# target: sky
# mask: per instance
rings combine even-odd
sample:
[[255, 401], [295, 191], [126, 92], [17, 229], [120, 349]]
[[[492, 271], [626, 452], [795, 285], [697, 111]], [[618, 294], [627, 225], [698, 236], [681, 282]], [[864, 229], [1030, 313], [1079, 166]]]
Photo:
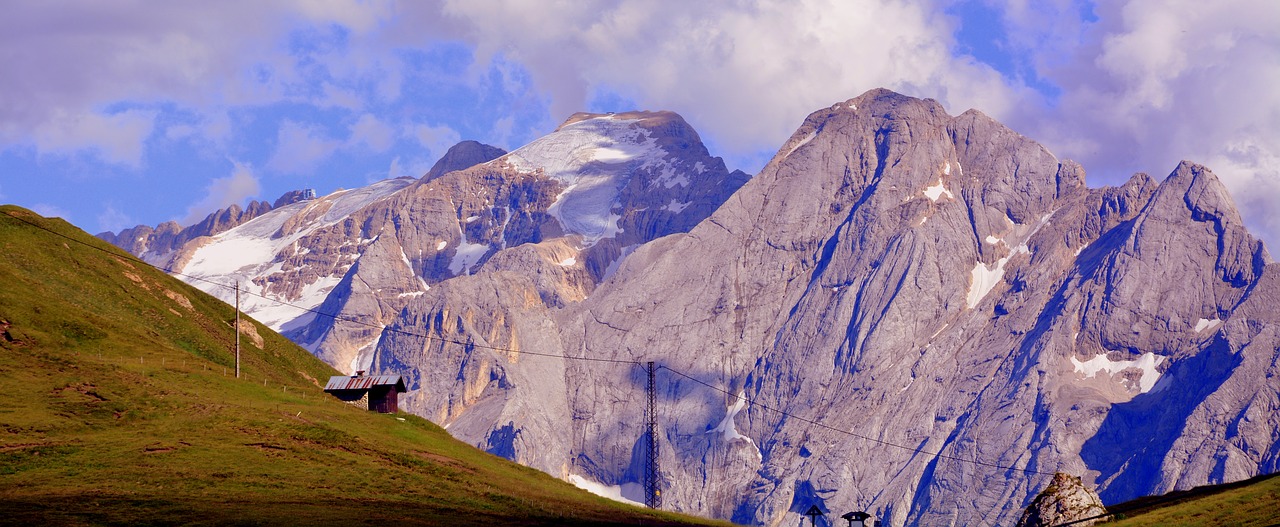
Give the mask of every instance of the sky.
[[1081, 162], [1091, 187], [1121, 183], [1138, 171], [1162, 180], [1184, 158], [1210, 167], [1230, 190], [1251, 231], [1276, 248], [1280, 240], [1280, 64], [1280, 3], [1272, 0], [920, 0], [736, 0], [691, 2], [684, 0], [448, 0], [396, 1], [260, 0], [118, 2], [5, 0], [0, 34], [0, 201], [61, 217], [92, 233], [169, 221], [190, 225], [216, 209], [310, 187], [323, 194], [391, 177], [419, 177], [454, 143], [469, 138], [511, 150], [541, 136], [578, 111], [674, 110], [693, 125], [711, 150], [730, 166], [755, 174], [811, 112], [878, 87], [937, 100], [954, 116], [974, 107], [1044, 145], [1059, 158]]

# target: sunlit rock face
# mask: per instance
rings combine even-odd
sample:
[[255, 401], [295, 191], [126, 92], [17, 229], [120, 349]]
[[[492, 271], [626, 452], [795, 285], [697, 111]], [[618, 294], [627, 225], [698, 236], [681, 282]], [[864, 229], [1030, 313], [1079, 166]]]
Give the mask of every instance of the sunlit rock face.
[[[1184, 162], [1161, 182], [1139, 173], [1121, 186], [1088, 188], [1082, 168], [974, 110], [952, 117], [935, 101], [875, 90], [810, 114], [764, 169], [750, 180], [711, 157], [689, 125], [673, 113], [577, 114], [549, 135], [492, 160], [419, 180], [394, 180], [283, 207], [183, 250], [186, 274], [241, 279], [255, 291], [343, 317], [317, 317], [264, 302], [251, 310], [338, 368], [404, 375], [411, 387], [401, 406], [443, 425], [464, 441], [618, 498], [642, 501], [645, 376], [633, 362], [656, 362], [662, 498], [667, 508], [754, 524], [789, 525], [814, 503], [832, 511], [864, 510], [892, 525], [1012, 524], [1056, 472], [1077, 474], [1108, 503], [1195, 485], [1241, 479], [1277, 468], [1280, 269], [1244, 227], [1227, 192], [1208, 168]], [[257, 257], [209, 257], [237, 243]]]
[[[690, 231], [641, 244], [594, 289], [568, 288], [544, 317], [531, 293], [547, 287], [496, 287], [486, 296], [469, 280], [460, 299], [423, 311], [411, 306], [396, 328], [432, 327], [433, 335], [466, 334], [471, 342], [565, 356], [659, 363], [659, 390], [664, 502], [671, 508], [748, 523], [785, 524], [810, 505], [867, 510], [893, 524], [1012, 523], [1057, 470], [1084, 474], [1110, 500], [1256, 473], [1274, 465], [1275, 381], [1233, 365], [1244, 352], [1268, 366], [1276, 354], [1268, 319], [1244, 314], [1273, 271], [1262, 245], [1244, 231], [1222, 187], [1207, 169], [1187, 162], [1160, 184], [1141, 173], [1122, 186], [1089, 189], [1082, 169], [976, 111], [950, 117], [937, 103], [875, 90], [811, 114], [768, 166]], [[423, 375], [414, 397], [460, 438], [635, 501], [642, 474], [643, 376], [635, 365], [558, 359], [389, 335], [377, 348], [382, 367]], [[1219, 426], [1252, 403], [1246, 441]], [[1208, 419], [1198, 433], [1185, 420], [1194, 413]], [[743, 405], [738, 394], [764, 406]]]

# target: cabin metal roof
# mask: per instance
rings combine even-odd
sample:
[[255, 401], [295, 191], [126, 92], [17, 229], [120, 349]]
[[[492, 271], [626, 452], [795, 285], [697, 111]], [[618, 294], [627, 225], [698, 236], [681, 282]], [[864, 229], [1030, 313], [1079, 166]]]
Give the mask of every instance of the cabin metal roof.
[[323, 391], [362, 390], [369, 390], [377, 386], [394, 385], [396, 392], [407, 392], [407, 387], [400, 375], [375, 375], [371, 376], [331, 376]]

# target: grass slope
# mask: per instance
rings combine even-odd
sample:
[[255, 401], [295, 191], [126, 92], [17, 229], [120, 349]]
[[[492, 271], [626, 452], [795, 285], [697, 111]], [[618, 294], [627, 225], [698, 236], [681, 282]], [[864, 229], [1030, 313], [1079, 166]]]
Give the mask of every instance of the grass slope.
[[1108, 507], [1109, 511], [1117, 514], [1121, 519], [1103, 524], [1109, 527], [1204, 526], [1269, 526], [1280, 525], [1280, 473], [1260, 476], [1241, 482], [1200, 487], [1159, 496], [1145, 497]]
[[377, 415], [336, 401], [321, 392], [323, 381], [337, 372], [259, 323], [242, 332], [242, 379], [233, 377], [233, 308], [132, 258], [60, 220], [46, 219], [19, 207], [0, 206], [0, 517], [15, 524], [104, 525], [174, 524], [313, 525], [387, 524], [394, 525], [675, 525], [716, 523], [624, 505], [596, 497], [538, 471], [511, 463], [458, 442], [437, 426], [413, 415]]

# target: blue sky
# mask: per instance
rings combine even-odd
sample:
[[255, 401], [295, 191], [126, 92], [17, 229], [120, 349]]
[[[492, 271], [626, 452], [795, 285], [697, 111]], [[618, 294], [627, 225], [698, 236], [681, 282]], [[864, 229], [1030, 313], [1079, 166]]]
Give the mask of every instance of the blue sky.
[[396, 176], [420, 176], [453, 143], [468, 138], [511, 149], [550, 131], [573, 112], [666, 109], [680, 112], [730, 166], [755, 173], [810, 112], [880, 86], [941, 101], [953, 115], [975, 107], [1086, 167], [1090, 186], [1119, 183], [1138, 170], [1162, 179], [1183, 158], [1206, 164], [1228, 184], [1252, 232], [1280, 241], [1280, 65], [1280, 1], [1115, 0], [1106, 2], [1002, 0], [896, 2], [877, 0], [728, 1], [724, 2], [496, 0], [381, 2], [227, 0], [223, 2], [8, 2], [0, 28], [0, 200], [62, 217], [92, 233], [172, 220], [190, 224], [217, 208], [254, 199], [271, 201], [288, 190], [312, 187], [322, 194]]

